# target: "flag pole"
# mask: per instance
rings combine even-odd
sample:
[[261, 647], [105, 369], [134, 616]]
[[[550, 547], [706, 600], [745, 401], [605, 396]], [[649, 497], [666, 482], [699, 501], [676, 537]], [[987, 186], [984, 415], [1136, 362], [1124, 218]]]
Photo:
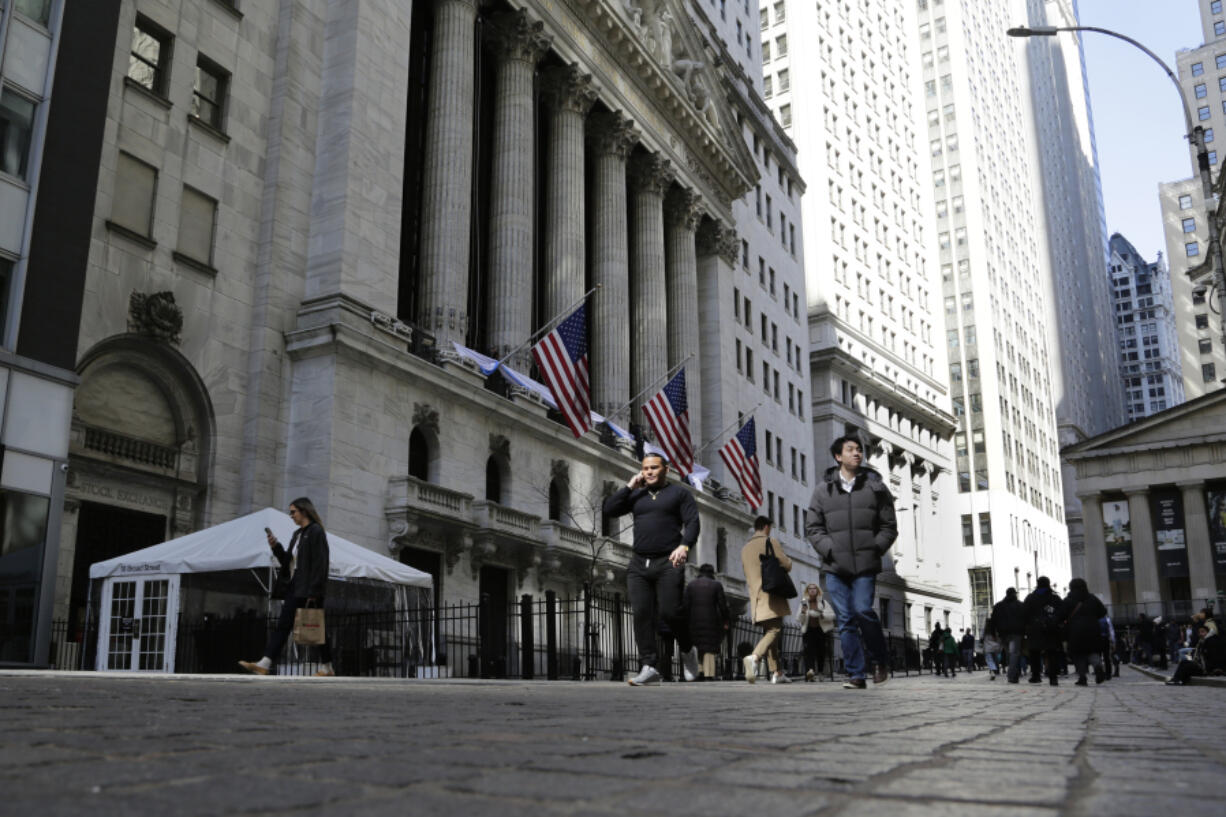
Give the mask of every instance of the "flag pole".
[[760, 401], [748, 414], [744, 415], [723, 428], [695, 451], [695, 462], [698, 458], [698, 453], [704, 451], [713, 443], [719, 439], [729, 430], [735, 426], [743, 424], [748, 418], [752, 418], [755, 412], [763, 405], [765, 401]]
[[668, 380], [687, 363], [694, 357], [693, 352], [661, 376], [652, 381], [648, 386], [635, 395], [627, 402], [610, 413], [606, 415], [606, 419], [610, 419], [615, 418], [635, 403], [634, 402], [653, 389], [662, 380]]
[[551, 330], [554, 325], [567, 316], [597, 290], [603, 287], [598, 283], [577, 300], [562, 310], [539, 329], [530, 335], [527, 340], [513, 349], [497, 362], [497, 366], [501, 366], [514, 355], [530, 345], [541, 335]]

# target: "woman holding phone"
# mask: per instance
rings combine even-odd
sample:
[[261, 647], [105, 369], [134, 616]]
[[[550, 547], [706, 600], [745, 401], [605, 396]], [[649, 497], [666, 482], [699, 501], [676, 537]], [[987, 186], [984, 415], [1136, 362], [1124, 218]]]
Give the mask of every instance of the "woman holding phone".
[[[298, 526], [291, 539], [288, 549], [284, 548], [269, 529], [265, 529], [269, 546], [285, 573], [293, 571], [275, 631], [270, 636], [261, 659], [255, 662], [243, 661], [238, 662], [243, 669], [253, 674], [266, 675], [270, 673], [273, 661], [277, 659], [293, 629], [297, 610], [301, 607], [323, 607], [326, 584], [329, 571], [329, 549], [325, 532], [315, 507], [308, 498], [302, 497], [292, 501], [289, 507], [289, 514], [293, 522]], [[331, 661], [330, 649], [326, 641], [319, 648], [321, 667], [316, 676], [325, 677], [335, 675]]]

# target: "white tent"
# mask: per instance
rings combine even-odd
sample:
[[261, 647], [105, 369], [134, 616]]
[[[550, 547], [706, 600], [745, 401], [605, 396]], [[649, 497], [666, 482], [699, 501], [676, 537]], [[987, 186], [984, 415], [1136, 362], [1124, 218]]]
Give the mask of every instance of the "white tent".
[[[180, 602], [179, 594], [182, 574], [219, 574], [229, 571], [251, 571], [266, 594], [271, 584], [272, 568], [279, 567], [267, 544], [265, 526], [287, 547], [296, 527], [288, 515], [269, 507], [207, 529], [91, 565], [89, 573], [91, 581], [100, 580], [97, 668], [174, 671]], [[420, 599], [432, 586], [432, 576], [329, 532], [329, 581], [366, 581], [393, 588], [397, 608], [404, 610], [411, 592]]]

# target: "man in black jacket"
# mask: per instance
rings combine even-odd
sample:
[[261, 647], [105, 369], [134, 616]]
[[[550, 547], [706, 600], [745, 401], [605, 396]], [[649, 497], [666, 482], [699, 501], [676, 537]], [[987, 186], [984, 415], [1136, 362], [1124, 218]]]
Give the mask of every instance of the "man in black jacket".
[[1039, 576], [1035, 590], [1029, 594], [1024, 602], [1026, 621], [1026, 633], [1029, 649], [1029, 661], [1031, 669], [1030, 683], [1040, 683], [1045, 659], [1050, 686], [1058, 686], [1058, 656], [1062, 649], [1063, 618], [1061, 613], [1063, 600], [1051, 587], [1049, 577]]
[[1009, 683], [1019, 683], [1021, 666], [1022, 640], [1026, 630], [1026, 615], [1023, 603], [1018, 600], [1016, 587], [1008, 587], [1004, 598], [993, 607], [991, 618], [997, 634], [1007, 651], [1008, 659], [1007, 679]]
[[606, 516], [616, 517], [631, 513], [634, 519], [633, 552], [627, 573], [627, 587], [634, 620], [635, 638], [642, 666], [639, 674], [629, 680], [630, 685], [638, 686], [659, 683], [657, 639], [658, 622], [661, 618], [675, 637], [682, 654], [684, 674], [687, 681], [698, 680], [697, 654], [691, 645], [683, 603], [684, 569], [690, 548], [697, 542], [700, 526], [697, 505], [690, 491], [678, 483], [667, 483], [668, 465], [662, 455], [651, 453], [644, 456], [640, 471], [628, 481], [626, 486], [605, 500], [602, 510]]
[[843, 686], [848, 689], [865, 689], [865, 651], [872, 663], [874, 684], [883, 684], [889, 679], [885, 641], [880, 621], [874, 607], [875, 581], [882, 568], [882, 557], [898, 535], [893, 498], [879, 474], [871, 468], [862, 466], [863, 454], [858, 437], [844, 436], [835, 440], [830, 449], [838, 465], [826, 470], [825, 478], [814, 490], [806, 517], [806, 537], [820, 558], [826, 578], [826, 591], [836, 614], [845, 665], [850, 679]]

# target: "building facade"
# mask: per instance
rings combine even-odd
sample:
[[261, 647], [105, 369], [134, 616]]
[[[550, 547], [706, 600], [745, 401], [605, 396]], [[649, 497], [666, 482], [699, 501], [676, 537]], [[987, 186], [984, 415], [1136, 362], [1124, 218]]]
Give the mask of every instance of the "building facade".
[[585, 583], [620, 592], [631, 540], [627, 520], [602, 520], [599, 504], [638, 469], [634, 447], [603, 427], [577, 440], [538, 392], [491, 373], [480, 354], [531, 375], [527, 342], [535, 331], [587, 298], [592, 409], [625, 427], [644, 426], [640, 408], [674, 368], [686, 367], [692, 438], [714, 479], [698, 497], [703, 531], [690, 563], [712, 562], [734, 595], [742, 590], [738, 554], [753, 515], [715, 452], [753, 414], [771, 515], [805, 578], [817, 573], [797, 534], [812, 475], [806, 459], [808, 426], [799, 199], [804, 189], [790, 143], [757, 96], [756, 55], [734, 58], [730, 14], [673, 1], [487, 5], [461, 0], [414, 4], [412, 13], [388, 3], [151, 2], [123, 0], [106, 78], [107, 117], [74, 369], [81, 381], [73, 405], [55, 612], [75, 630], [87, 616], [88, 564], [266, 506], [309, 495], [332, 531], [431, 573], [439, 599], [505, 601], [521, 593], [575, 593]]
[[853, 9], [839, 5], [772, 2], [761, 5], [765, 95], [778, 120], [800, 147], [800, 172], [813, 192], [804, 205], [805, 245], [814, 477], [820, 484], [832, 462], [830, 443], [846, 434], [860, 435], [868, 464], [880, 471], [896, 498], [900, 536], [888, 555], [878, 586], [880, 614], [889, 633], [927, 635], [937, 621], [962, 628], [969, 623], [970, 575], [965, 572], [961, 545], [949, 532], [955, 530], [953, 458], [955, 422], [950, 413], [945, 353], [931, 251], [934, 243], [927, 157], [915, 149], [921, 113], [915, 104], [922, 88], [906, 33], [914, 26], [913, 6], [873, 2]]
[[[1108, 269], [1112, 286], [1112, 298], [1117, 324], [1118, 368], [1120, 380], [1125, 388], [1124, 406], [1131, 422], [1182, 403], [1184, 399], [1178, 340], [1169, 272], [1161, 253], [1155, 262], [1147, 262], [1127, 239], [1117, 233], [1110, 240], [1111, 256]], [[1159, 364], [1156, 369], [1149, 366], [1153, 361]]]

